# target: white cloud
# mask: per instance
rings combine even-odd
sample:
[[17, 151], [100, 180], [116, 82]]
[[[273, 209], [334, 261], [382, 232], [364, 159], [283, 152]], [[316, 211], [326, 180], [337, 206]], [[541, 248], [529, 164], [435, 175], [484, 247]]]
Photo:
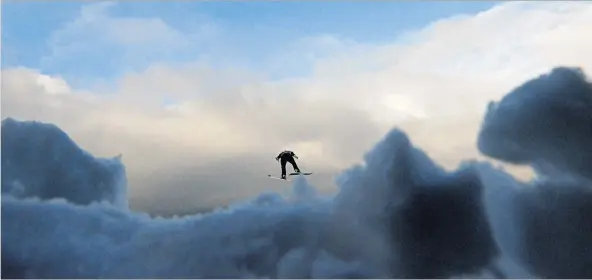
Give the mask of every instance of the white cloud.
[[44, 91], [50, 94], [66, 94], [71, 92], [71, 88], [65, 80], [61, 78], [52, 77], [47, 75], [39, 74], [37, 78], [37, 84], [43, 87]]
[[[361, 159], [362, 153], [391, 126], [399, 126], [405, 129], [415, 143], [424, 149], [437, 161], [450, 166], [465, 158], [478, 155], [475, 143], [478, 127], [489, 100], [498, 99], [513, 87], [536, 74], [545, 72], [558, 64], [579, 66], [588, 71], [592, 68], [591, 39], [586, 35], [592, 33], [592, 4], [586, 2], [534, 3], [509, 2], [477, 15], [444, 19], [395, 39], [389, 44], [371, 45], [324, 36], [318, 40], [307, 38], [297, 44], [309, 44], [318, 48], [295, 47], [318, 54], [311, 63], [311, 75], [277, 81], [266, 78], [265, 73], [215, 70], [202, 63], [170, 64], [154, 63], [145, 70], [125, 74], [111, 87], [98, 95], [76, 92], [64, 95], [49, 95], [49, 90], [38, 85], [40, 74], [29, 70], [3, 70], [3, 116], [39, 119], [56, 123], [72, 134], [74, 139], [93, 152], [110, 155], [122, 153], [130, 175], [130, 197], [150, 197], [154, 203], [174, 203], [172, 192], [196, 204], [216, 203], [253, 193], [278, 185], [263, 178], [270, 172], [280, 172], [273, 158], [279, 149], [289, 145], [300, 155], [303, 169], [323, 174], [310, 179], [327, 189], [334, 171]], [[96, 6], [98, 10], [85, 12], [81, 19], [54, 37], [54, 54], [78, 59], [71, 49], [100, 43], [125, 45], [129, 53], [142, 53], [154, 48], [140, 43], [160, 41], [156, 48], [160, 50], [166, 45], [183, 47], [196, 37], [171, 29], [159, 18], [140, 23], [134, 20], [112, 18], [105, 14], [105, 6]], [[134, 33], [137, 28], [140, 36], [128, 40], [125, 34]], [[146, 27], [148, 23], [156, 33], [143, 33]], [[56, 100], [61, 100], [60, 107], [47, 107]], [[174, 105], [163, 106], [163, 100], [174, 100]], [[294, 50], [293, 57], [306, 57]]]

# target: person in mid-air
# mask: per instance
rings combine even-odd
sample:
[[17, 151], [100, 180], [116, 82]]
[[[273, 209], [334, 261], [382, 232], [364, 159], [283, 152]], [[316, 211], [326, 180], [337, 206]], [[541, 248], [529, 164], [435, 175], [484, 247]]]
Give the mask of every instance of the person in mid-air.
[[298, 159], [294, 152], [288, 150], [284, 150], [276, 157], [276, 161], [280, 161], [281, 165], [281, 173], [282, 171], [281, 177], [282, 179], [286, 179], [286, 163], [290, 162], [289, 163], [293, 166], [294, 172], [301, 173], [294, 159], [294, 158]]

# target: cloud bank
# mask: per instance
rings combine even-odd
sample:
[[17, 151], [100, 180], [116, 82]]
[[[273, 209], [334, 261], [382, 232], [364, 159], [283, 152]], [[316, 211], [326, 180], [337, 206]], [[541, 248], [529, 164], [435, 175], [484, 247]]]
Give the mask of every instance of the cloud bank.
[[[362, 163], [344, 171], [337, 180], [340, 190], [335, 196], [321, 196], [302, 176], [294, 182], [294, 193], [288, 197], [272, 193], [264, 193], [252, 199], [208, 214], [166, 219], [150, 217], [109, 201], [76, 203], [77, 196], [67, 196], [59, 199], [16, 197], [3, 189], [2, 208], [2, 271], [5, 277], [30, 278], [231, 278], [258, 277], [285, 278], [350, 278], [361, 277], [442, 278], [475, 275], [500, 277], [591, 278], [592, 257], [586, 249], [592, 244], [590, 211], [591, 189], [585, 180], [543, 178], [524, 184], [486, 162], [467, 161], [450, 173], [433, 161], [399, 129], [393, 129], [365, 155]], [[80, 154], [80, 149], [53, 126], [40, 124], [28, 125], [10, 120], [3, 122], [3, 136], [23, 132], [10, 128], [15, 125], [30, 129], [28, 133], [49, 139], [50, 148], [67, 161], [37, 162], [54, 159], [24, 157], [20, 167], [39, 166], [42, 173], [29, 173], [24, 169], [11, 169], [10, 177], [23, 182], [22, 177], [49, 174], [46, 170], [59, 165], [69, 166], [75, 158], [66, 156], [65, 152]], [[563, 97], [549, 100], [547, 87], [535, 87], [528, 94], [531, 102], [519, 103], [514, 114], [496, 115], [498, 120], [503, 117], [530, 116], [542, 108], [536, 104], [548, 104], [550, 109], [573, 104], [575, 112], [580, 103], [567, 101], [581, 91], [570, 83], [552, 84]], [[59, 184], [33, 185], [24, 185], [25, 191], [35, 197], [37, 193], [57, 193], [74, 188], [92, 193], [95, 184], [79, 184], [90, 180], [88, 173], [71, 170], [72, 180]], [[504, 132], [517, 130], [506, 126], [529, 124], [527, 118], [524, 122], [498, 121], [498, 130], [480, 135], [481, 140], [497, 149], [495, 155], [502, 157], [505, 142], [518, 139]], [[121, 186], [114, 181], [96, 194], [98, 199], [118, 196]], [[574, 75], [573, 83], [582, 85], [583, 77], [576, 71], [557, 67], [550, 74]], [[576, 136], [585, 134], [563, 128], [563, 132], [572, 137], [571, 145], [587, 144]], [[495, 118], [489, 113], [483, 126], [484, 132]], [[557, 122], [560, 115], [546, 114], [549, 121]], [[512, 92], [503, 98], [517, 96]]]
[[[163, 277], [234, 278], [249, 277], [343, 277], [355, 275], [369, 277], [396, 275], [411, 277], [422, 275], [435, 276], [477, 271], [496, 257], [495, 244], [480, 205], [479, 182], [461, 178], [447, 177], [446, 173], [435, 165], [419, 150], [413, 148], [405, 134], [395, 129], [366, 157], [367, 165], [344, 172], [344, 189], [335, 200], [316, 196], [303, 177], [295, 182], [295, 198], [288, 201], [277, 195], [264, 194], [252, 201], [223, 211], [177, 219], [153, 219], [141, 214], [133, 213], [126, 208], [108, 203], [84, 205], [71, 204], [66, 196], [60, 201], [18, 199], [9, 195], [3, 196], [2, 211], [3, 264], [14, 277], [142, 277], [146, 278]], [[452, 247], [459, 246], [458, 242], [472, 239], [478, 241], [465, 252], [451, 258], [445, 246], [438, 249], [443, 254], [437, 258], [420, 260], [415, 264], [428, 269], [418, 270], [394, 259], [406, 260], [417, 253], [403, 250], [396, 254], [396, 248], [409, 243], [430, 245], [417, 236], [403, 234], [405, 226], [420, 230], [424, 227], [442, 222], [441, 218], [457, 220], [460, 228], [481, 227], [485, 234], [465, 231]], [[427, 218], [438, 212], [425, 204], [461, 200], [468, 190], [469, 204], [478, 207], [456, 206], [462, 212], [432, 220]], [[429, 197], [429, 188], [444, 189], [459, 184], [467, 184], [467, 190]], [[436, 175], [424, 191], [414, 185], [423, 181], [421, 175]], [[373, 196], [358, 196], [367, 184], [372, 185]], [[408, 205], [392, 205], [397, 200], [412, 200], [416, 198], [421, 202]], [[45, 185], [49, 189], [72, 189], [68, 182], [60, 185]], [[92, 185], [76, 185], [80, 191], [92, 190]], [[367, 236], [367, 242], [351, 242], [352, 238], [358, 238]], [[484, 257], [467, 264], [467, 260], [475, 257], [475, 252]], [[437, 234], [446, 240], [452, 232], [444, 231]], [[472, 210], [466, 219], [458, 217], [467, 209]], [[84, 173], [72, 172], [72, 176], [87, 177]], [[78, 149], [70, 142], [71, 151]], [[429, 201], [421, 201], [427, 193]], [[399, 262], [402, 268], [393, 270]], [[394, 228], [383, 227], [392, 223]], [[382, 197], [378, 202], [375, 195]], [[37, 239], [32, 244], [30, 238]], [[348, 263], [358, 264], [352, 267]]]

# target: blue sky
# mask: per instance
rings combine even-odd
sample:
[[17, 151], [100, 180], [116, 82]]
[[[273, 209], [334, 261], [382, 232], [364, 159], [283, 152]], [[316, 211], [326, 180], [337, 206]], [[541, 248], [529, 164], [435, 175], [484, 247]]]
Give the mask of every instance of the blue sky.
[[[215, 66], [257, 69], [271, 56], [282, 57], [282, 52], [294, 47], [294, 43], [304, 38], [326, 35], [349, 40], [363, 44], [375, 44], [395, 40], [401, 31], [419, 28], [438, 19], [458, 14], [473, 13], [491, 8], [496, 2], [450, 1], [423, 1], [401, 2], [397, 1], [307, 2], [204, 2], [200, 1], [160, 2], [148, 2], [126, 1], [109, 6], [104, 13], [110, 19], [160, 19], [182, 36], [199, 33], [197, 37], [188, 37], [191, 43], [182, 48], [175, 48], [164, 42], [150, 41], [140, 50], [138, 45], [123, 47], [121, 43], [116, 44], [97, 39], [98, 35], [105, 34], [100, 25], [76, 29], [77, 35], [70, 31], [67, 40], [69, 48], [62, 48], [62, 54], [56, 54], [56, 37], [63, 30], [81, 16], [81, 9], [99, 3], [79, 2], [30, 2], [2, 3], [2, 43], [4, 51], [2, 67], [23, 66], [39, 69], [46, 74], [58, 74], [75, 84], [97, 80], [115, 78], [130, 70], [141, 70], [155, 62], [183, 62], [207, 58], [207, 62]], [[296, 58], [291, 65], [282, 71], [284, 75], [297, 74], [307, 69]], [[196, 30], [204, 25], [213, 26], [215, 35], [205, 36]], [[127, 36], [135, 36], [133, 31]], [[142, 28], [141, 21], [137, 28]], [[282, 64], [284, 60], [275, 63]]]

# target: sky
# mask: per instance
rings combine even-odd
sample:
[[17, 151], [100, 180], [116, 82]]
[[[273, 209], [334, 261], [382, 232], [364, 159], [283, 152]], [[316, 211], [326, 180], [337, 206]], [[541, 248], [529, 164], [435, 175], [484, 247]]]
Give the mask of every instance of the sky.
[[480, 157], [474, 141], [488, 102], [499, 98], [519, 84], [558, 65], [592, 68], [592, 37], [592, 3], [582, 2], [480, 2], [472, 1], [362, 2], [215, 2], [211, 1], [147, 2], [32, 2], [2, 2], [2, 116], [56, 123], [83, 148], [100, 157], [121, 154], [128, 173], [131, 208], [162, 213], [212, 207], [267, 191], [289, 190], [284, 182], [267, 179], [267, 174], [280, 174], [279, 165], [273, 158], [284, 148], [295, 150], [302, 170], [314, 172], [309, 181], [325, 192], [334, 192], [333, 177], [338, 171], [362, 160], [363, 154], [391, 128], [398, 125], [435, 160], [453, 169], [464, 158]]
[[[208, 1], [180, 2], [92, 2], [9, 2], [3, 6], [5, 27], [1, 39], [12, 50], [2, 66], [25, 66], [40, 69], [45, 73], [63, 75], [68, 81], [106, 79], [114, 79], [130, 70], [139, 71], [156, 62], [185, 62], [195, 60], [205, 60], [211, 66], [255, 69], [274, 76], [306, 75], [308, 63], [302, 63], [297, 59], [286, 62], [282, 60], [284, 50], [292, 48], [293, 55], [307, 55], [301, 52], [313, 52], [312, 55], [322, 55], [323, 50], [309, 49], [319, 47], [332, 48], [332, 39], [360, 42], [366, 44], [388, 42], [407, 30], [419, 28], [436, 19], [453, 15], [478, 12], [491, 7], [494, 2], [369, 2], [365, 3], [345, 2], [285, 2], [212, 2]], [[110, 50], [107, 58], [96, 54], [97, 49]], [[137, 51], [137, 44], [144, 45], [137, 56], [130, 54]], [[96, 53], [92, 56], [84, 55], [84, 61], [79, 60], [80, 56], [88, 52]], [[144, 33], [127, 36], [142, 29]], [[116, 62], [116, 57], [125, 59]], [[170, 41], [157, 42], [165, 38]]]

